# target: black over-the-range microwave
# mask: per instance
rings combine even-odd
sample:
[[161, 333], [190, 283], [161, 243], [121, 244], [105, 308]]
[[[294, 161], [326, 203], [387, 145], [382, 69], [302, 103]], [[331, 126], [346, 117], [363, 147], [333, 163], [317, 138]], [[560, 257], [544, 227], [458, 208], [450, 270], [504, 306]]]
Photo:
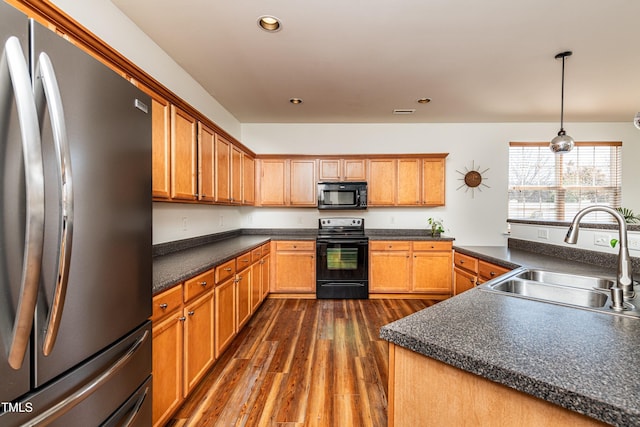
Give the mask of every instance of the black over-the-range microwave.
[[357, 182], [322, 182], [318, 183], [318, 209], [330, 210], [349, 209], [367, 209], [367, 182]]

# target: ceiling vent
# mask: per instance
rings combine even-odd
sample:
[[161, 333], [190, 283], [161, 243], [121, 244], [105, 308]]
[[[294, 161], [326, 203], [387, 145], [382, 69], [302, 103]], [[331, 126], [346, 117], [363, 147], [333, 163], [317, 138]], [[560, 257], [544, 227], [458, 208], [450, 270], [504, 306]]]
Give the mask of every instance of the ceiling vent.
[[394, 109], [393, 112], [394, 115], [409, 115], [415, 113], [416, 110], [414, 109]]

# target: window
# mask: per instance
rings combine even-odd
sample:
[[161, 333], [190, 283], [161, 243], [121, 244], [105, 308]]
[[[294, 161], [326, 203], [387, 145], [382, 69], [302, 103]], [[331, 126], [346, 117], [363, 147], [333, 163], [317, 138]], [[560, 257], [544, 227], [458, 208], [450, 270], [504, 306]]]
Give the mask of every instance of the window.
[[[508, 218], [513, 219], [524, 219], [558, 221], [571, 221], [576, 213], [582, 208], [597, 204], [609, 206], [613, 208], [621, 207], [621, 142], [577, 142], [573, 150], [568, 153], [556, 154], [550, 151], [547, 143], [531, 143], [511, 142], [509, 148], [509, 195]], [[591, 222], [611, 222], [610, 215], [598, 212], [588, 215]]]

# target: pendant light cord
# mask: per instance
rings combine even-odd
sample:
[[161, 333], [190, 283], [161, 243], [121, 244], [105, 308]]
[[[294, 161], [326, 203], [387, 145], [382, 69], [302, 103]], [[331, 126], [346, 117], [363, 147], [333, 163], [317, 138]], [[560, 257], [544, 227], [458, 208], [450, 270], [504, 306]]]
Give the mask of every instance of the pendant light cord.
[[563, 125], [563, 120], [564, 100], [564, 85], [565, 65], [565, 55], [563, 55], [562, 58], [562, 69], [561, 90], [561, 131], [563, 131], [564, 130]]

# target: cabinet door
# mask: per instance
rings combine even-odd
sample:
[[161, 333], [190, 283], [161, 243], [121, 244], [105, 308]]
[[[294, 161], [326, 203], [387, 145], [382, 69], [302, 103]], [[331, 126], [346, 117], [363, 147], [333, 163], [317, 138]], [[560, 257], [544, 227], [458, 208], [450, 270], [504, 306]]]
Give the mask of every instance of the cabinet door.
[[315, 160], [291, 160], [290, 165], [290, 204], [297, 206], [317, 206], [317, 191], [315, 171], [316, 164]]
[[380, 292], [408, 292], [412, 289], [410, 284], [411, 276], [410, 242], [402, 241], [377, 241], [370, 243], [369, 269], [369, 287], [371, 293]]
[[262, 276], [261, 283], [261, 301], [263, 301], [268, 295], [270, 291], [270, 255], [268, 254], [261, 259], [261, 272]]
[[170, 105], [166, 100], [153, 98], [152, 101], [152, 194], [154, 198], [161, 198], [166, 199], [170, 198]]
[[422, 202], [424, 205], [435, 206], [445, 206], [445, 158], [439, 158], [437, 159], [423, 159], [422, 186]]
[[251, 275], [251, 269], [248, 268], [238, 273], [236, 280], [236, 299], [237, 329], [239, 331], [249, 319], [251, 315], [251, 284], [252, 280]]
[[343, 159], [343, 179], [346, 181], [366, 181], [366, 160], [362, 159]]
[[236, 204], [242, 204], [243, 194], [242, 181], [243, 175], [242, 166], [244, 153], [236, 147], [232, 145], [231, 148], [231, 169], [230, 173], [231, 185], [231, 203]]
[[389, 206], [395, 204], [395, 192], [396, 172], [396, 160], [392, 159], [371, 159], [368, 164], [369, 171], [368, 190], [368, 206]]
[[455, 267], [454, 270], [454, 295], [457, 295], [463, 292], [472, 288], [476, 285], [477, 281], [477, 275], [473, 274], [459, 268]]
[[320, 159], [318, 163], [319, 171], [319, 181], [339, 181], [341, 178], [341, 163], [340, 159]]
[[152, 417], [154, 426], [164, 425], [175, 409], [180, 405], [183, 395], [183, 319], [181, 311], [176, 311], [163, 321], [153, 326], [152, 333], [153, 338], [152, 345], [153, 349], [152, 354], [153, 391], [152, 402]]
[[421, 163], [420, 159], [398, 159], [398, 171], [396, 185], [397, 198], [396, 199], [397, 205], [404, 205], [413, 206], [420, 205], [421, 200], [420, 193], [421, 189], [420, 182], [420, 167]]
[[198, 182], [198, 199], [204, 201], [215, 201], [215, 176], [214, 172], [215, 156], [215, 132], [200, 122], [198, 124], [198, 163], [199, 167]]
[[185, 306], [184, 311], [185, 322], [184, 327], [184, 397], [194, 388], [207, 371], [212, 365], [215, 359], [214, 346], [214, 292], [210, 291], [200, 298]]
[[451, 251], [445, 252], [433, 251], [435, 252], [419, 252], [413, 251], [413, 274], [412, 283], [414, 292], [439, 293], [452, 295], [452, 256]]
[[256, 311], [262, 300], [262, 260], [258, 260], [258, 261], [251, 265], [251, 288], [250, 307], [252, 313]]
[[243, 161], [242, 165], [243, 175], [242, 189], [243, 199], [242, 203], [246, 205], [255, 205], [255, 160], [245, 154], [243, 157]]
[[231, 185], [230, 181], [231, 165], [231, 146], [230, 142], [220, 135], [216, 134], [215, 167], [215, 187], [216, 185], [215, 198], [216, 202], [223, 203], [229, 203], [231, 198]]
[[175, 106], [171, 105], [171, 196], [173, 199], [188, 200], [195, 200], [197, 191], [197, 154], [196, 120], [185, 112]]
[[287, 201], [285, 196], [287, 191], [286, 186], [286, 176], [287, 167], [286, 160], [281, 159], [260, 160], [260, 205], [284, 206]]
[[[311, 293], [315, 292], [315, 243], [311, 242], [285, 242], [283, 241], [276, 244], [288, 249], [280, 249], [276, 246], [274, 265], [274, 281], [272, 291], [274, 292]], [[313, 246], [313, 251], [309, 249]]]
[[235, 336], [237, 331], [236, 327], [235, 278], [231, 278], [215, 288], [215, 357], [218, 358], [231, 342]]

